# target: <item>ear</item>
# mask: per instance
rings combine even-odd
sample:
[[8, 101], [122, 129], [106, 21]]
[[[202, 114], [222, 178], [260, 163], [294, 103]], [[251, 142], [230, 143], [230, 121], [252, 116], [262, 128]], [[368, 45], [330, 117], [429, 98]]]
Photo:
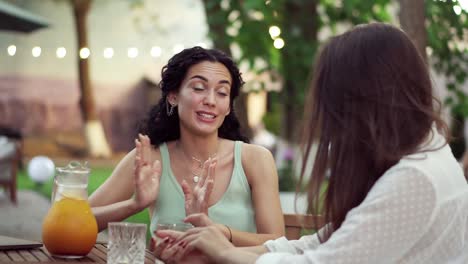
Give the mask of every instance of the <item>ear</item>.
[[229, 115], [231, 111], [231, 107], [230, 106], [227, 110], [226, 114], [225, 115], [225, 116]]
[[177, 99], [177, 94], [173, 93], [169, 93], [167, 96], [167, 100], [170, 104], [175, 106], [176, 105], [178, 104]]

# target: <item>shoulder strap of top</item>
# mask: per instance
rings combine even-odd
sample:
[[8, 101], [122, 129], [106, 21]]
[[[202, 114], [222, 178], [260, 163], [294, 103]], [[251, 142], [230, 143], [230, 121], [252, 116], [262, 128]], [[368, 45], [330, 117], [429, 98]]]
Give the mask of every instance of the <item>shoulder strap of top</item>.
[[166, 143], [163, 143], [159, 146], [161, 158], [162, 172], [163, 175], [167, 175], [169, 171], [170, 165], [170, 161], [168, 149]]
[[237, 178], [236, 182], [240, 181], [241, 184], [246, 191], [250, 192], [249, 184], [244, 170], [243, 168], [242, 159], [242, 150], [243, 142], [241, 141], [235, 141], [234, 156], [234, 172], [232, 176], [233, 177]]
[[241, 154], [242, 150], [242, 141], [235, 141], [234, 152], [234, 166], [240, 166], [242, 169], [242, 158]]

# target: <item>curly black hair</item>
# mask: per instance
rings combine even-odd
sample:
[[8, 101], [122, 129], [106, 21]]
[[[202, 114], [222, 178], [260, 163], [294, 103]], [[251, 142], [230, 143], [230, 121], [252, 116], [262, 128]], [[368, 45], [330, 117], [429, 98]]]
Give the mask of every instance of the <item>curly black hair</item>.
[[162, 79], [159, 84], [162, 91], [162, 96], [158, 103], [150, 110], [146, 118], [140, 123], [139, 132], [148, 135], [153, 146], [159, 146], [160, 144], [180, 138], [180, 134], [179, 117], [176, 110], [171, 116], [168, 116], [166, 111], [167, 97], [170, 92], [178, 92], [188, 70], [192, 66], [205, 61], [218, 62], [224, 65], [228, 70], [231, 76], [232, 80], [230, 95], [230, 113], [225, 117], [224, 121], [218, 131], [218, 136], [227, 139], [248, 142], [247, 138], [241, 134], [240, 128], [240, 124], [233, 110], [234, 100], [239, 94], [241, 88], [244, 83], [238, 68], [232, 59], [224, 53], [218, 50], [212, 49], [206, 49], [196, 46], [196, 47], [185, 49], [179, 53], [173, 56], [163, 68], [161, 73]]

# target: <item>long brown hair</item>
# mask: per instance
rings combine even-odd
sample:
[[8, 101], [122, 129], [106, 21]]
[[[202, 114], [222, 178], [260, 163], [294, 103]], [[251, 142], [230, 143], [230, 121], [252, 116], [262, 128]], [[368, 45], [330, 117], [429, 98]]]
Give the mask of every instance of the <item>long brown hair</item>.
[[[303, 136], [303, 163], [300, 183], [304, 180], [312, 145], [318, 145], [307, 189], [310, 213], [323, 213], [329, 224], [320, 239], [323, 243], [340, 227], [349, 211], [360, 204], [378, 179], [404, 156], [418, 151], [418, 146], [430, 137], [434, 123], [442, 134], [447, 135], [447, 126], [440, 116], [440, 103], [433, 95], [431, 80], [426, 65], [413, 44], [403, 31], [393, 26], [380, 23], [373, 23], [357, 26], [343, 34], [332, 38], [322, 49], [314, 69], [314, 76], [305, 109], [305, 118]], [[324, 182], [326, 173], [329, 175], [328, 185], [322, 195], [320, 189]]]

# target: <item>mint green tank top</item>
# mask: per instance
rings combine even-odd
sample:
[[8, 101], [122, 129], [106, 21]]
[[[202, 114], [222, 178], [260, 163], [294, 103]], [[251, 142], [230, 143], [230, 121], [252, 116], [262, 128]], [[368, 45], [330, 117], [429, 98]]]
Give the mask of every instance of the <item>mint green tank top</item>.
[[[252, 204], [251, 194], [249, 185], [242, 166], [241, 154], [241, 150], [243, 142], [236, 140], [234, 150], [234, 164], [231, 179], [228, 188], [219, 201], [213, 205], [208, 210], [209, 218], [215, 222], [227, 225], [237, 230], [256, 233], [255, 214]], [[184, 198], [184, 194], [171, 169], [169, 153], [165, 142], [159, 146], [162, 162], [162, 173], [160, 181], [160, 186], [159, 195], [155, 205], [155, 209], [151, 218], [150, 231], [154, 232], [158, 223], [173, 223], [182, 222], [185, 217]]]

